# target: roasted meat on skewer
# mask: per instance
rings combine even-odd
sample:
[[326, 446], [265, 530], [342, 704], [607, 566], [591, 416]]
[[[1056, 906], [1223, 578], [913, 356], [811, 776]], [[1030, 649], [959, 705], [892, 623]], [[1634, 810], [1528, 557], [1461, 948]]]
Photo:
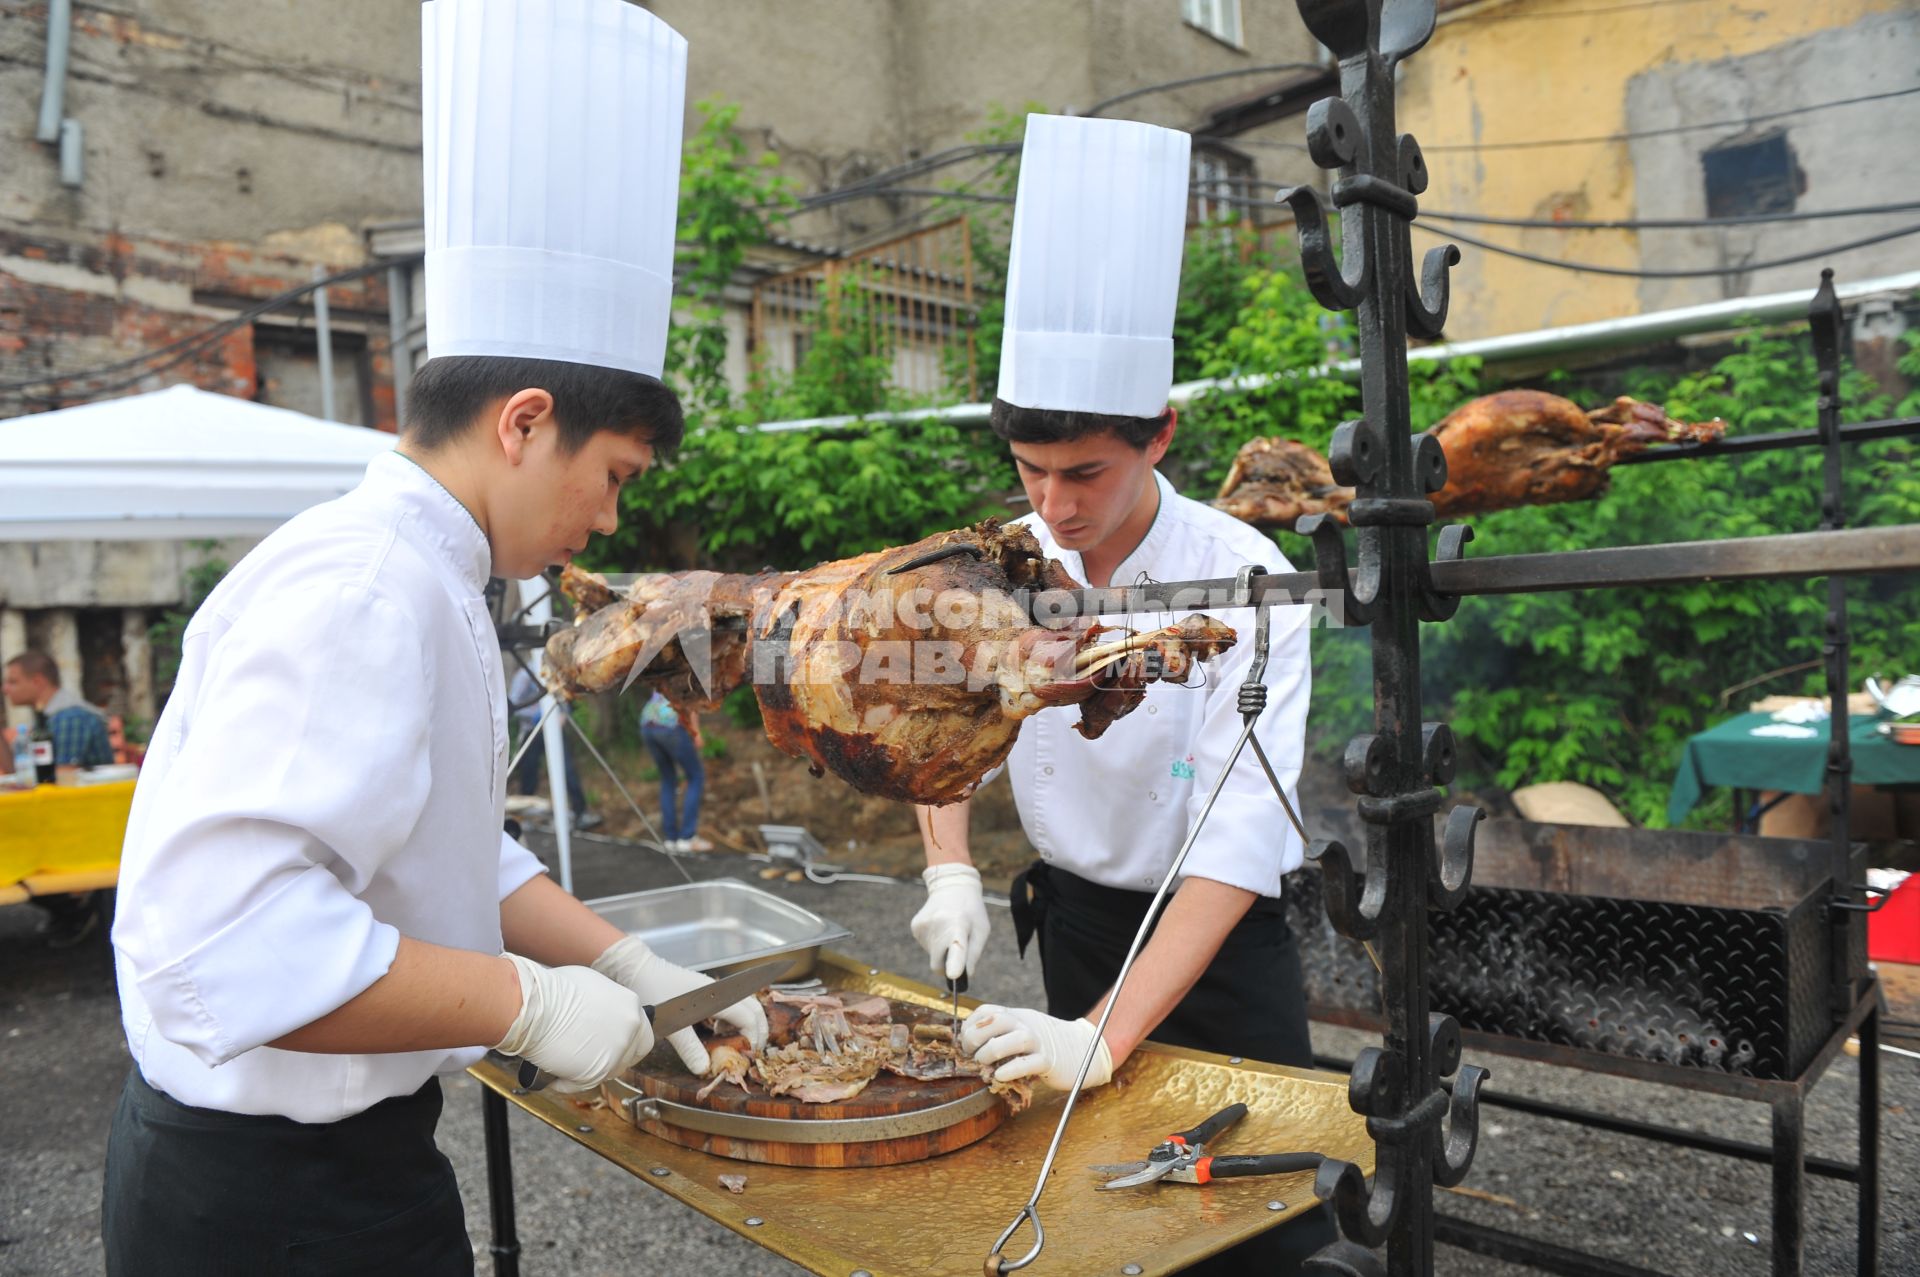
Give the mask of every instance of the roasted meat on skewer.
[[1043, 626], [1032, 619], [1031, 598], [1081, 588], [1056, 561], [1044, 558], [1031, 531], [989, 519], [971, 527], [799, 572], [743, 576], [698, 572], [643, 577], [621, 594], [587, 573], [571, 572], [563, 583], [588, 614], [547, 644], [548, 682], [565, 694], [621, 687], [632, 671], [682, 709], [708, 708], [742, 683], [753, 685], [769, 739], [786, 753], [808, 760], [817, 775], [829, 770], [861, 792], [922, 804], [958, 802], [1009, 755], [1023, 719], [1051, 706], [1080, 705], [1079, 731], [1092, 739], [1137, 705], [1150, 681], [1178, 681], [1234, 644], [1234, 630], [1201, 614], [1149, 634], [1073, 621]]
[[[1563, 397], [1531, 390], [1512, 390], [1471, 400], [1428, 431], [1441, 443], [1448, 465], [1448, 484], [1432, 496], [1437, 518], [1595, 498], [1606, 492], [1610, 468], [1621, 458], [1660, 443], [1713, 441], [1724, 433], [1725, 422], [1686, 423], [1672, 419], [1658, 406], [1622, 397], [1605, 407], [1587, 412]], [[1354, 490], [1336, 484], [1324, 457], [1291, 439], [1254, 439], [1240, 450], [1213, 506], [1258, 527], [1290, 527], [1305, 514], [1326, 513], [1343, 522]]]

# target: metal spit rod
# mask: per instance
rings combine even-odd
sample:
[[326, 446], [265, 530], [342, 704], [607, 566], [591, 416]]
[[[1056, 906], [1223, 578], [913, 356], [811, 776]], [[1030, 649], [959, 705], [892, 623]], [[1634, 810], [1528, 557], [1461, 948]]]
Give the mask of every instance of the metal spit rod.
[[[1253, 600], [1253, 582], [1264, 574], [1263, 568], [1249, 564], [1234, 579], [1240, 606], [1256, 606], [1256, 617], [1253, 661], [1240, 691], [1244, 724], [1227, 763], [1215, 780], [1202, 809], [1154, 895], [1127, 952], [1063, 1108], [1029, 1198], [988, 1252], [984, 1268], [989, 1277], [1000, 1277], [1031, 1265], [1044, 1248], [1044, 1231], [1037, 1207], [1111, 1014], [1145, 940], [1232, 770], [1250, 739], [1265, 703], [1264, 677], [1270, 631], [1270, 604]], [[1031, 1223], [1036, 1240], [1023, 1257], [1009, 1262], [1000, 1255], [1023, 1221]], [[1306, 842], [1304, 827], [1256, 741], [1255, 751], [1294, 827]]]

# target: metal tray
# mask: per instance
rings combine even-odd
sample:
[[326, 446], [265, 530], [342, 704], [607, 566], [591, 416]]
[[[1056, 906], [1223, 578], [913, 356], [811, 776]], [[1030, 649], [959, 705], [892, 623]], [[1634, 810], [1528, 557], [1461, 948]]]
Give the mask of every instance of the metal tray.
[[821, 947], [850, 937], [851, 931], [789, 901], [737, 879], [724, 878], [594, 899], [586, 902], [590, 908], [627, 933], [639, 935], [657, 952], [672, 963], [718, 977], [772, 957], [790, 954], [794, 960], [786, 979], [811, 974]]

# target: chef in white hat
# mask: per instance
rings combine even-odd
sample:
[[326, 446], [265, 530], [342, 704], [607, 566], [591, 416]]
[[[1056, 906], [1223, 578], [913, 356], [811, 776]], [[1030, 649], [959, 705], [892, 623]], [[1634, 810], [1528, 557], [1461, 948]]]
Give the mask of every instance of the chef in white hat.
[[[349, 495], [295, 517], [239, 562], [188, 624], [178, 680], [156, 729], [128, 824], [113, 937], [124, 1024], [134, 1063], [111, 1127], [103, 1215], [107, 1272], [155, 1277], [302, 1272], [429, 1277], [473, 1271], [459, 1191], [434, 1141], [442, 1074], [465, 1069], [491, 1046], [535, 1062], [572, 1090], [592, 1088], [652, 1048], [643, 1007], [700, 986], [707, 978], [667, 963], [563, 892], [503, 829], [507, 731], [501, 656], [483, 593], [489, 577], [531, 578], [615, 529], [619, 488], [681, 439], [681, 406], [660, 379], [668, 321], [685, 79], [686, 42], [656, 17], [622, 0], [430, 0], [422, 6], [429, 359], [413, 381], [399, 443]], [[765, 1017], [750, 999], [721, 1016], [764, 1042]], [[674, 1040], [688, 1066], [704, 1072], [706, 1053], [689, 1031]]]
[[[1312, 1066], [1299, 957], [1281, 910], [1282, 875], [1302, 864], [1303, 852], [1250, 749], [1232, 770], [1153, 935], [1123, 989], [1102, 1039], [1094, 1029], [1135, 932], [1242, 728], [1236, 695], [1254, 656], [1247, 621], [1229, 616], [1244, 640], [1208, 669], [1203, 689], [1151, 684], [1141, 705], [1093, 742], [1078, 736], [1072, 715], [1041, 713], [1025, 723], [1006, 765], [1024, 832], [1041, 857], [1012, 884], [1013, 922], [1021, 953], [1038, 936], [1049, 1009], [982, 1005], [962, 1026], [963, 1045], [1004, 1079], [1029, 1078], [1069, 1088], [1089, 1048], [1095, 1053], [1087, 1084], [1102, 1085], [1143, 1039], [1302, 1067]], [[1246, 563], [1291, 570], [1272, 540], [1244, 523], [1180, 495], [1155, 469], [1174, 436], [1172, 327], [1187, 219], [1188, 134], [1127, 120], [1028, 116], [1014, 217], [1003, 352], [991, 427], [1008, 445], [1034, 511], [1022, 521], [1074, 577], [1092, 586], [1232, 577]], [[979, 874], [969, 859], [967, 802], [918, 810], [927, 856], [928, 900], [911, 923], [937, 977], [958, 978], [975, 964], [989, 936]], [[1306, 607], [1276, 609], [1266, 675], [1269, 705], [1256, 731], [1281, 780], [1292, 791], [1302, 764], [1310, 679]], [[1272, 1252], [1223, 1256], [1224, 1271], [1270, 1271], [1332, 1238], [1322, 1226]]]

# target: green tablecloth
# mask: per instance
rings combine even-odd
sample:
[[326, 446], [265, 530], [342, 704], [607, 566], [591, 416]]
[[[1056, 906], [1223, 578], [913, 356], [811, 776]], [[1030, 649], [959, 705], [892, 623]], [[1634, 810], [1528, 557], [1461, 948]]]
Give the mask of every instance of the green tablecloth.
[[[1700, 799], [1706, 786], [1717, 786], [1816, 794], [1824, 789], [1831, 720], [1806, 724], [1815, 734], [1803, 737], [1755, 736], [1753, 731], [1775, 722], [1769, 713], [1745, 712], [1688, 739], [1670, 794], [1668, 813], [1669, 823], [1677, 825]], [[1849, 720], [1853, 783], [1867, 785], [1920, 784], [1920, 746], [1899, 745], [1877, 731], [1878, 716], [1854, 716]]]

